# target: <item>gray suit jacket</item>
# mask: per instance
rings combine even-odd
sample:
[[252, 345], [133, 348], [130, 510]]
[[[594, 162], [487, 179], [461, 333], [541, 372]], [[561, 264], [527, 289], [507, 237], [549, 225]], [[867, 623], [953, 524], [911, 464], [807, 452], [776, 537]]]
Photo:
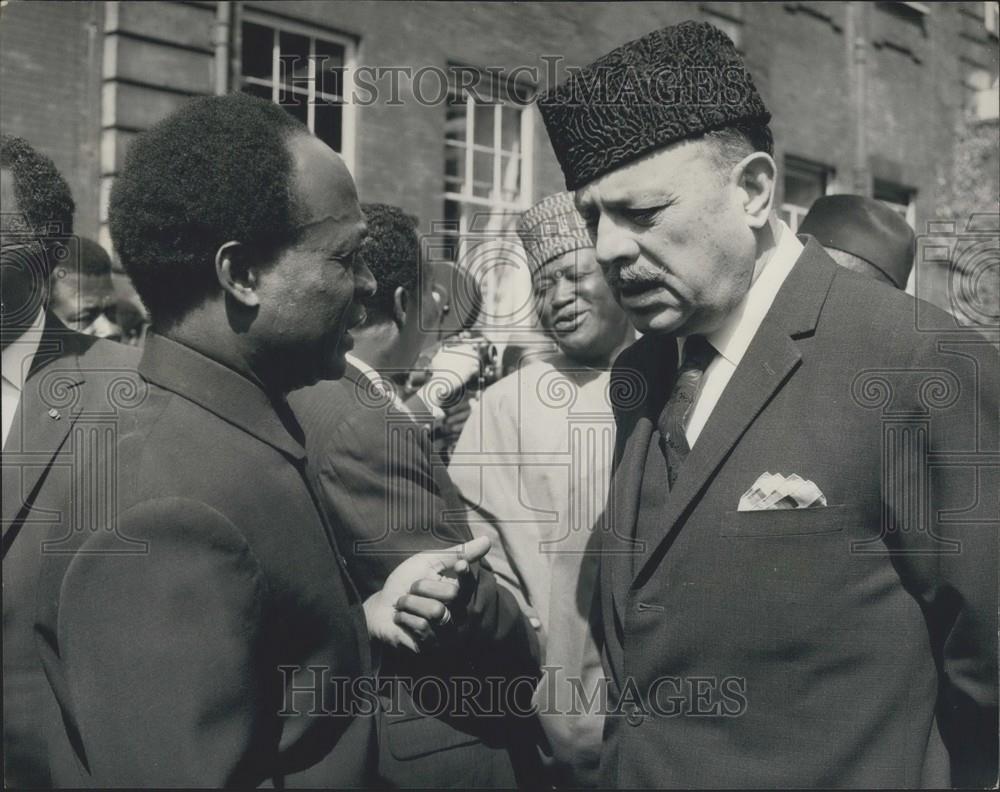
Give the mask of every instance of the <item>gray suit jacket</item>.
[[[612, 712], [606, 722], [601, 774], [611, 787], [883, 787], [989, 785], [996, 776], [997, 714], [997, 538], [1000, 513], [1000, 447], [997, 352], [976, 334], [927, 332], [917, 327], [913, 298], [838, 267], [811, 239], [784, 284], [683, 467], [636, 560], [628, 550], [638, 517], [643, 478], [663, 479], [664, 456], [653, 442], [656, 420], [673, 384], [677, 351], [673, 337], [647, 336], [622, 353], [615, 366], [618, 436], [601, 576], [604, 653]], [[826, 508], [740, 513], [740, 496], [766, 471], [812, 479], [827, 497]]]
[[49, 753], [44, 732], [46, 721], [58, 718], [33, 641], [37, 580], [45, 534], [62, 524], [68, 534], [74, 513], [84, 503], [84, 492], [101, 484], [92, 477], [86, 461], [96, 455], [113, 464], [113, 445], [107, 442], [106, 431], [137, 389], [137, 349], [71, 332], [50, 314], [46, 318], [42, 339], [27, 376], [2, 459], [3, 584], [4, 781], [11, 787], [46, 787], [50, 785]]
[[[387, 575], [408, 555], [471, 540], [464, 509], [441, 461], [435, 461], [426, 427], [371, 392], [363, 375], [352, 366], [341, 381], [319, 383], [291, 394], [288, 399], [305, 431], [309, 473], [330, 521], [344, 549], [352, 576], [364, 595], [380, 590]], [[379, 758], [380, 782], [400, 786], [476, 788], [535, 784], [538, 763], [533, 744], [535, 721], [524, 718], [454, 716], [459, 700], [439, 717], [425, 717], [406, 691], [410, 682], [426, 677], [484, 679], [488, 677], [525, 680], [508, 701], [526, 713], [538, 671], [538, 640], [510, 592], [499, 584], [487, 565], [477, 565], [478, 587], [468, 607], [467, 627], [437, 649], [416, 656], [406, 650], [384, 653], [381, 674], [398, 682], [382, 700]], [[497, 708], [497, 703], [480, 696], [479, 706]], [[438, 706], [427, 701], [423, 710]]]
[[368, 636], [361, 601], [348, 576], [335, 537], [318, 510], [306, 479], [301, 432], [282, 397], [266, 393], [260, 384], [183, 345], [153, 333], [147, 339], [139, 369], [143, 386], [116, 443], [118, 465], [110, 479], [116, 485], [104, 509], [91, 501], [96, 521], [53, 539], [39, 578], [37, 646], [63, 718], [54, 721], [61, 737], [58, 785], [101, 787], [254, 787], [260, 785], [342, 787], [366, 785], [373, 769], [375, 700], [358, 680], [372, 681]]

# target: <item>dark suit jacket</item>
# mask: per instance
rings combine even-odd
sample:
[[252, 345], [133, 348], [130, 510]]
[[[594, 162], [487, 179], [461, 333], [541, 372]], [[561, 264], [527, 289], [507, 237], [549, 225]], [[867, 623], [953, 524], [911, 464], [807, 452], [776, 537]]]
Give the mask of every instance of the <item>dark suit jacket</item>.
[[[353, 578], [365, 596], [381, 588], [387, 575], [405, 558], [419, 551], [442, 548], [473, 539], [465, 520], [465, 512], [442, 463], [434, 465], [428, 428], [373, 393], [365, 376], [351, 366], [342, 381], [321, 383], [291, 394], [289, 400], [305, 431], [310, 473], [334, 529], [339, 533]], [[385, 696], [378, 771], [382, 782], [403, 786], [505, 787], [529, 780], [537, 769], [531, 726], [495, 717], [423, 717], [401, 685], [395, 702]], [[458, 675], [480, 678], [491, 676], [538, 678], [538, 641], [511, 594], [498, 584], [490, 569], [477, 565], [478, 586], [468, 609], [468, 627], [438, 649], [416, 656], [405, 650], [384, 654], [382, 676], [416, 680], [429, 675], [445, 679]], [[527, 710], [533, 684], [521, 685], [520, 706]], [[427, 701], [425, 711], [435, 705]]]
[[74, 507], [71, 493], [85, 490], [90, 483], [77, 461], [104, 450], [99, 427], [106, 427], [137, 385], [135, 370], [139, 355], [137, 349], [71, 332], [50, 314], [27, 376], [3, 454], [2, 471], [3, 565], [3, 619], [4, 783], [18, 787], [47, 787], [51, 783], [44, 725], [56, 712], [34, 644], [33, 630], [38, 572], [42, 561], [41, 543], [54, 524], [68, 525]]
[[359, 597], [350, 582], [342, 558], [305, 481], [301, 433], [283, 400], [270, 398], [255, 382], [183, 345], [151, 333], [138, 369], [145, 387], [129, 425], [117, 442], [117, 476], [98, 530], [78, 527], [50, 549], [40, 577], [38, 643], [47, 675], [60, 706], [74, 776], [56, 778], [59, 783], [105, 787], [256, 786], [266, 782], [289, 786], [356, 786], [366, 783], [373, 751], [373, 718], [352, 716], [373, 703], [349, 683], [371, 672], [367, 633]]
[[[674, 338], [647, 336], [622, 353], [615, 366], [618, 431], [612, 501], [601, 574], [603, 626], [610, 701], [621, 705], [606, 722], [601, 771], [605, 785], [618, 787], [881, 787], [946, 786], [952, 781], [988, 785], [996, 772], [997, 715], [997, 529], [1000, 470], [996, 352], [977, 335], [925, 333], [916, 327], [915, 303], [909, 296], [838, 267], [812, 239], [782, 288], [691, 452], [638, 562], [620, 551], [635, 529], [642, 477], [661, 475], [662, 452], [647, 455], [659, 411], [671, 389], [678, 355]], [[827, 499], [826, 508], [747, 513], [736, 511], [741, 496], [765, 471], [814, 480]], [[636, 372], [645, 385], [645, 399], [636, 390]]]

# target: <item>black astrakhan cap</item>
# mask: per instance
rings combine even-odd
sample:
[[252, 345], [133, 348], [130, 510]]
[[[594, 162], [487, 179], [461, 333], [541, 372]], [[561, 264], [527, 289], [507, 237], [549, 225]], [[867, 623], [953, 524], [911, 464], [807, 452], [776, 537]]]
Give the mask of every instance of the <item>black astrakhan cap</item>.
[[612, 51], [542, 95], [537, 103], [569, 190], [576, 190], [593, 180], [662, 146], [736, 124], [751, 122], [766, 124], [771, 118], [733, 42], [721, 30], [705, 22], [688, 21], [656, 31]]

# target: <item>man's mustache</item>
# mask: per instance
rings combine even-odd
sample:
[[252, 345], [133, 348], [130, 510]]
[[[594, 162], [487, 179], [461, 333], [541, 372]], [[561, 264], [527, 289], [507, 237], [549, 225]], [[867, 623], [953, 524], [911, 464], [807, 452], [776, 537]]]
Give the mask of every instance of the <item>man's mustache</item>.
[[611, 268], [605, 271], [605, 276], [608, 284], [613, 290], [622, 291], [634, 291], [653, 287], [661, 284], [661, 274], [656, 268], [640, 266], [631, 266], [626, 269]]

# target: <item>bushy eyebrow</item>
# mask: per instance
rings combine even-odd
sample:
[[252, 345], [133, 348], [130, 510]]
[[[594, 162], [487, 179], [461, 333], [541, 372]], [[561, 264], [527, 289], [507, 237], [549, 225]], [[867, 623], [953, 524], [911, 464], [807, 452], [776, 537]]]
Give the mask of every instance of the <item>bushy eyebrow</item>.
[[[650, 188], [627, 195], [621, 193], [617, 194], [613, 193], [602, 199], [601, 204], [604, 209], [616, 210], [632, 209], [637, 207], [648, 208], [660, 207], [674, 203], [677, 198], [669, 191], [657, 188]], [[578, 211], [586, 218], [588, 214], [594, 210], [594, 199], [577, 194], [576, 204]]]

